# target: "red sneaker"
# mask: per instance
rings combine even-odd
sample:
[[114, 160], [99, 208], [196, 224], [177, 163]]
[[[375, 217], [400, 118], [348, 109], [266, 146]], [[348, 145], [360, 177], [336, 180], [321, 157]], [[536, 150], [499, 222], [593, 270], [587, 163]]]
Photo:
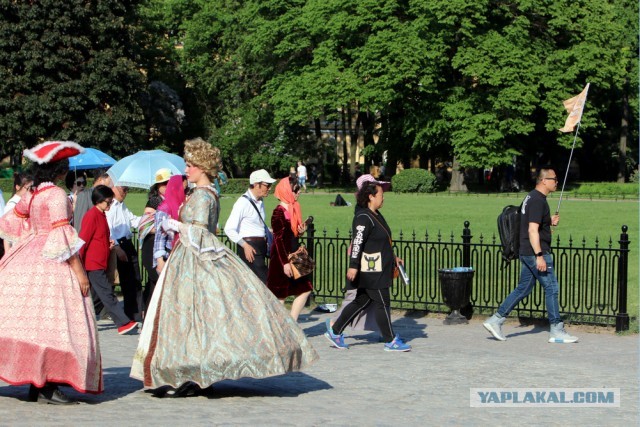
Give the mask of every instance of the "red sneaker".
[[130, 322], [120, 327], [118, 327], [118, 333], [121, 335], [129, 335], [136, 334], [138, 331], [138, 323], [133, 321], [130, 321]]

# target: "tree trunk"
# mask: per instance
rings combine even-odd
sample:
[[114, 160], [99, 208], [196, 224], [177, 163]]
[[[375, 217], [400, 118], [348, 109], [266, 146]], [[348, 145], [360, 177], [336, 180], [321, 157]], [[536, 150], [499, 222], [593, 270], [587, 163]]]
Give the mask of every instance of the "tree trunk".
[[463, 170], [460, 165], [456, 157], [454, 156], [453, 160], [451, 180], [449, 190], [459, 192], [467, 192], [468, 190], [464, 181], [464, 175]]
[[627, 142], [628, 134], [629, 112], [628, 92], [623, 90], [622, 103], [622, 115], [620, 136], [619, 143], [618, 164], [619, 166], [618, 171], [617, 182], [624, 183], [626, 178], [627, 167], [626, 163], [627, 155]]
[[[359, 114], [357, 115], [355, 127], [352, 125], [353, 119], [354, 114], [350, 106], [347, 110], [348, 116], [349, 129], [350, 141], [350, 177], [355, 177], [355, 168], [357, 160], [357, 155], [358, 143], [360, 128], [360, 119]], [[368, 171], [364, 171], [363, 173], [368, 173]]]
[[318, 179], [317, 186], [322, 188], [322, 179], [324, 168], [324, 164], [326, 161], [326, 151], [324, 148], [324, 142], [322, 136], [321, 125], [320, 118], [315, 118], [314, 123], [316, 142], [317, 156], [318, 162], [316, 171], [318, 175]]
[[[375, 127], [375, 114], [370, 112], [360, 112], [360, 120], [362, 124], [364, 136], [364, 148], [375, 145], [374, 135]], [[375, 155], [370, 157], [365, 157], [365, 165], [380, 163], [380, 155]]]
[[343, 153], [343, 161], [341, 179], [342, 184], [347, 184], [349, 181], [348, 156], [347, 142], [346, 137], [347, 137], [346, 122], [347, 118], [346, 117], [345, 108], [343, 105], [341, 112], [342, 137]]

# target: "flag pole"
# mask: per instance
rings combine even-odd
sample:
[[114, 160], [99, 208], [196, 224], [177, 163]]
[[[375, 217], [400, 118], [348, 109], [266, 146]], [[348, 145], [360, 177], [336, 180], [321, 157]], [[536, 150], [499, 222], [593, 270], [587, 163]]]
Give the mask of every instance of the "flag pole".
[[574, 138], [572, 146], [570, 153], [569, 159], [564, 178], [561, 189], [558, 205], [556, 210], [555, 215], [559, 214], [560, 207], [564, 190], [568, 176], [569, 169], [571, 164], [572, 156], [574, 151], [575, 145], [581, 122], [578, 122], [576, 127], [576, 131], [574, 135]]
[[568, 174], [581, 122], [584, 106], [585, 105], [590, 83], [587, 83], [582, 92], [578, 95], [564, 101], [563, 104], [569, 115], [566, 120], [563, 128], [559, 129], [562, 132], [568, 132], [570, 128], [576, 127], [574, 138], [570, 153], [569, 160], [562, 185], [562, 186], [559, 200], [555, 215], [559, 214], [560, 207], [564, 190], [568, 176]]

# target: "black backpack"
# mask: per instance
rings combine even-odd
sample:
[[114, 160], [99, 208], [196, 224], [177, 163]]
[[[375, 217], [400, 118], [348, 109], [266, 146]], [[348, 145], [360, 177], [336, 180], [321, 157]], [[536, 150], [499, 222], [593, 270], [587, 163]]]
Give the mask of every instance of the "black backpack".
[[518, 206], [510, 205], [505, 207], [497, 219], [498, 231], [502, 249], [502, 259], [507, 263], [519, 257], [520, 223], [520, 213], [522, 205]]

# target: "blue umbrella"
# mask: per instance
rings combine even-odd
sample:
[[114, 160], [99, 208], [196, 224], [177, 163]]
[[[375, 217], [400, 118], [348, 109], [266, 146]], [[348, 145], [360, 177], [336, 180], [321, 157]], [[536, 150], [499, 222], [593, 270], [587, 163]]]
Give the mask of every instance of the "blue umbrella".
[[107, 172], [114, 182], [115, 185], [149, 189], [154, 184], [156, 171], [162, 168], [166, 168], [171, 170], [173, 174], [183, 174], [186, 166], [184, 160], [179, 156], [160, 150], [150, 150], [148, 151], [142, 151], [126, 157], [116, 162]]
[[101, 168], [112, 166], [116, 163], [116, 160], [104, 153], [94, 148], [85, 148], [83, 153], [69, 158], [69, 168], [72, 170], [83, 170]]

